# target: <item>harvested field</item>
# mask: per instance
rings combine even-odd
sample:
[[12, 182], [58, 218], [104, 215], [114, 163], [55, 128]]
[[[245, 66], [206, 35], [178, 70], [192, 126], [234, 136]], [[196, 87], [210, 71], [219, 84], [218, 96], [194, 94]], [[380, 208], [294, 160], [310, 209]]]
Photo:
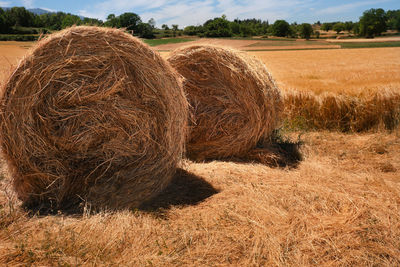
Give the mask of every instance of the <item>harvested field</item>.
[[213, 162], [205, 164], [188, 163], [186, 170], [179, 173], [165, 193], [154, 200], [141, 210], [130, 212], [102, 213], [95, 215], [82, 214], [66, 215], [30, 216], [18, 207], [3, 178], [0, 193], [0, 265], [129, 265], [152, 266], [208, 266], [217, 264], [239, 266], [294, 266], [307, 265], [330, 266], [398, 266], [400, 262], [400, 132], [389, 134], [384, 133], [353, 135], [321, 132], [303, 134], [305, 160], [295, 169], [278, 169], [256, 164], [241, 164], [226, 162]]
[[24, 56], [27, 52], [28, 48], [29, 48], [35, 43], [27, 42], [15, 42], [7, 41], [9, 42], [0, 41], [0, 86], [3, 81], [6, 77], [7, 73], [11, 70], [11, 66], [17, 64], [18, 60]]
[[346, 131], [363, 131], [380, 128], [393, 129], [399, 124], [400, 118], [400, 48], [377, 48], [371, 49], [300, 51], [262, 52], [248, 52], [260, 58], [265, 63], [280, 87], [285, 93], [285, 113], [291, 127], [305, 129], [322, 129]]
[[190, 40], [184, 39], [186, 42], [172, 43], [157, 45], [152, 48], [159, 51], [170, 51], [188, 45], [209, 45], [226, 46], [241, 50], [251, 51], [286, 50], [329, 49], [352, 48], [351, 44], [356, 45], [359, 47], [369, 47], [373, 45], [377, 47], [399, 47], [399, 37], [387, 37], [385, 38], [363, 39], [315, 39], [309, 40], [281, 38], [272, 38], [264, 39], [260, 38], [244, 39], [223, 39], [203, 38]]
[[183, 43], [166, 44], [164, 45], [159, 45], [153, 48], [159, 51], [168, 51], [172, 50], [188, 45], [209, 45], [224, 46], [228, 46], [237, 49], [241, 49], [250, 45], [254, 44], [258, 42], [258, 40], [242, 40], [222, 39], [217, 39], [203, 38], [192, 41]]
[[312, 91], [317, 94], [325, 92], [330, 92], [339, 94], [358, 95], [378, 91], [385, 88], [389, 88], [400, 89], [400, 48], [375, 48], [371, 49], [354, 49], [303, 51], [249, 52], [249, 53], [259, 58], [265, 63], [280, 86], [283, 90], [296, 90], [306, 92]]

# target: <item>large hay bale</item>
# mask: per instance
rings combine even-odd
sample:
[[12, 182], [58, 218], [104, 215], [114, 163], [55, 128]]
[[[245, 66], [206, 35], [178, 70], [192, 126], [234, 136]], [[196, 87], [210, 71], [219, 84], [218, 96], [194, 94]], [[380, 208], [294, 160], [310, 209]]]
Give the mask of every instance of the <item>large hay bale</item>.
[[62, 208], [81, 199], [89, 201], [94, 207], [117, 209], [136, 207], [159, 192], [167, 185], [174, 173], [184, 151], [188, 108], [179, 75], [154, 51], [137, 39], [119, 30], [93, 27], [73, 27], [52, 35], [39, 43], [19, 64], [2, 90], [0, 131], [2, 153], [9, 167], [15, 189], [20, 199], [30, 206], [42, 202], [51, 203], [53, 207]]
[[187, 149], [188, 157], [195, 160], [218, 159], [243, 155], [256, 146], [257, 142], [268, 137], [277, 125], [282, 108], [281, 94], [264, 64], [260, 61], [242, 52], [222, 47], [194, 45], [182, 48], [172, 52], [168, 59], [171, 64], [185, 79], [184, 88], [193, 112], [193, 117]]

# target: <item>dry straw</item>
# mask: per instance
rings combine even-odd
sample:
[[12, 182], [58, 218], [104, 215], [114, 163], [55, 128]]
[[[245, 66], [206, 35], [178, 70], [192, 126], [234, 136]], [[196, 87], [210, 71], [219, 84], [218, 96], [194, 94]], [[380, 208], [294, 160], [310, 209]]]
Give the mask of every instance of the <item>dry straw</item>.
[[53, 207], [64, 208], [79, 200], [86, 200], [95, 207], [116, 209], [136, 207], [163, 189], [172, 177], [184, 151], [188, 107], [179, 76], [159, 55], [137, 39], [119, 30], [93, 27], [73, 27], [52, 35], [38, 43], [34, 49], [22, 60], [2, 89], [1, 110], [1, 149], [9, 168], [17, 194], [29, 207], [41, 203], [51, 203]]
[[242, 52], [226, 48], [211, 46], [202, 46], [196, 45], [179, 49], [172, 52], [168, 60], [171, 64], [185, 79], [184, 88], [193, 112], [193, 121], [191, 127], [189, 141], [187, 145], [187, 154], [189, 158], [197, 160], [218, 159], [244, 155], [255, 146], [261, 138], [268, 138], [272, 131], [277, 126], [282, 108], [280, 92], [276, 86], [271, 76], [262, 62]]
[[292, 90], [284, 92], [284, 98], [285, 116], [289, 124], [297, 128], [337, 130], [345, 132], [357, 132], [366, 131], [374, 129], [383, 129], [393, 130], [398, 126], [400, 119], [400, 94], [391, 88], [364, 95], [356, 96], [342, 95], [331, 93], [325, 93], [318, 95], [311, 92], [305, 92]]

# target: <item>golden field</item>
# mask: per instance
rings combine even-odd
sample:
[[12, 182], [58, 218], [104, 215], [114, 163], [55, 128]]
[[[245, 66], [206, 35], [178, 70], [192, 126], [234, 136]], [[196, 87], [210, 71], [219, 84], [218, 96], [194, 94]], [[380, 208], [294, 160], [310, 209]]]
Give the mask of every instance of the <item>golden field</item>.
[[17, 64], [20, 59], [25, 55], [28, 50], [34, 43], [28, 42], [0, 41], [0, 86], [4, 81], [8, 74], [12, 69], [13, 66]]
[[356, 95], [357, 96], [390, 88], [400, 90], [400, 48], [364, 48], [360, 49], [343, 49], [296, 51], [280, 51], [248, 52], [259, 58], [265, 63], [275, 79], [277, 80], [280, 87], [285, 90], [296, 90], [306, 92], [312, 91], [316, 94], [320, 94], [324, 92], [330, 92], [338, 94]]
[[[256, 162], [229, 162], [215, 161], [207, 163], [186, 162], [184, 169], [178, 171], [171, 184], [163, 193], [138, 210], [92, 213], [87, 206], [83, 212], [71, 212], [48, 214], [22, 208], [13, 191], [5, 169], [0, 177], [0, 266], [259, 266], [400, 266], [400, 130], [396, 126], [390, 131], [373, 131], [361, 133], [343, 133], [323, 131], [285, 132], [286, 127], [281, 132], [283, 143], [287, 138], [295, 148], [292, 152], [300, 151], [302, 158], [290, 158], [291, 154], [282, 154], [282, 164], [260, 164]], [[307, 121], [316, 129], [347, 130], [380, 129], [380, 123], [393, 123], [397, 118], [400, 77], [400, 48], [373, 49], [249, 52], [264, 61], [284, 91], [285, 99], [285, 116], [302, 128]], [[0, 44], [0, 66], [6, 71], [27, 51], [17, 43], [6, 48]]]

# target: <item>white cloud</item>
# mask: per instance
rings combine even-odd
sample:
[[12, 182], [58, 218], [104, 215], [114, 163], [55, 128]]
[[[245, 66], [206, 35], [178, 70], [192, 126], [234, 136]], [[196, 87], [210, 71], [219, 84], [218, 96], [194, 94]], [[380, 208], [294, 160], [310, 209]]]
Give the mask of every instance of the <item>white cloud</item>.
[[0, 7], [10, 7], [11, 6], [11, 2], [7, 1], [0, 1]]
[[41, 7], [39, 8], [50, 12], [57, 12], [57, 10], [54, 10], [49, 8], [43, 7]]
[[149, 2], [148, 0], [106, 0], [97, 4], [90, 8], [86, 8], [79, 11], [79, 15], [90, 17], [99, 18], [105, 20], [108, 14], [113, 13], [117, 15], [124, 12], [134, 12], [140, 15], [144, 22], [152, 18], [156, 19], [157, 25], [165, 24], [179, 24], [181, 27], [189, 25], [203, 24], [207, 20], [225, 14], [228, 19], [242, 18], [258, 18], [272, 22], [278, 19], [290, 19], [290, 15], [293, 11], [295, 7], [297, 8], [305, 6], [308, 7], [316, 0], [282, 0], [278, 1], [272, 0], [203, 0], [190, 0], [186, 1], [172, 0], [154, 0]]
[[132, 11], [133, 12], [138, 13], [137, 10], [152, 9], [159, 8], [168, 5], [168, 2], [172, 2], [165, 0], [154, 0], [150, 2], [147, 0], [138, 0], [134, 1], [130, 0], [107, 0], [96, 4], [89, 9], [83, 9], [79, 10], [79, 15], [87, 17], [97, 18], [105, 20], [108, 14], [114, 13], [118, 16], [120, 13]]
[[34, 1], [32, 0], [22, 0], [22, 2], [23, 6], [27, 8], [31, 8], [34, 7]]
[[335, 14], [340, 14], [342, 13], [351, 11], [359, 7], [365, 6], [369, 6], [386, 2], [388, 2], [388, 0], [376, 0], [374, 1], [362, 1], [336, 6], [326, 8], [318, 10], [318, 14], [326, 15]]

